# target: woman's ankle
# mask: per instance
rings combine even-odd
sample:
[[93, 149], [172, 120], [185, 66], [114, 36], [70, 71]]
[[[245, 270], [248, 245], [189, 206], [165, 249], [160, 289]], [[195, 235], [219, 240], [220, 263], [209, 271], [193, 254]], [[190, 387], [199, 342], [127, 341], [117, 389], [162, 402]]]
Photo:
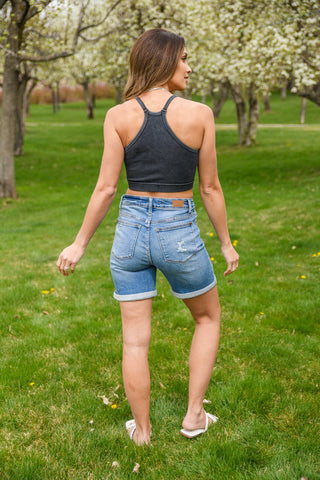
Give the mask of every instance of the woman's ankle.
[[133, 437], [133, 441], [138, 445], [142, 445], [146, 444], [146, 445], [150, 444], [151, 436], [151, 425], [149, 425], [149, 427], [142, 429], [137, 426], [136, 427]]
[[199, 402], [189, 402], [188, 408], [186, 416], [195, 417], [201, 417], [205, 413], [203, 405], [203, 401]]
[[200, 408], [192, 409], [188, 409], [188, 411], [184, 419], [182, 424], [183, 428], [190, 429], [190, 430], [198, 428], [204, 428], [205, 424], [205, 412], [202, 405], [202, 407]]

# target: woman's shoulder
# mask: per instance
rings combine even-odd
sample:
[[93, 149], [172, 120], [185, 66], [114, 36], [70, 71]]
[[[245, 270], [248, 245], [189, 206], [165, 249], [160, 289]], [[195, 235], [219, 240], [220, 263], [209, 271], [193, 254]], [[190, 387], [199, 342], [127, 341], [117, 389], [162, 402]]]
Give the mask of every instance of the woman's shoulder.
[[179, 111], [188, 118], [192, 118], [200, 122], [207, 121], [211, 117], [213, 117], [212, 109], [208, 106], [202, 103], [187, 99], [178, 96], [175, 100], [177, 110], [181, 110]]
[[131, 99], [119, 104], [118, 104], [108, 110], [106, 116], [106, 121], [110, 121], [115, 124], [118, 124], [119, 122], [123, 123], [125, 119], [130, 118], [131, 115], [134, 114], [136, 110], [139, 110], [137, 102], [133, 99]]
[[128, 112], [133, 109], [134, 109], [137, 103], [134, 98], [129, 100], [125, 101], [112, 107], [108, 110], [107, 115], [114, 117], [121, 115], [124, 113]]
[[193, 110], [194, 112], [198, 112], [202, 114], [206, 113], [207, 114], [211, 113], [212, 115], [212, 109], [208, 106], [202, 103], [184, 98], [179, 96], [177, 96], [175, 101], [177, 105], [178, 107], [178, 105], [182, 108], [190, 110]]

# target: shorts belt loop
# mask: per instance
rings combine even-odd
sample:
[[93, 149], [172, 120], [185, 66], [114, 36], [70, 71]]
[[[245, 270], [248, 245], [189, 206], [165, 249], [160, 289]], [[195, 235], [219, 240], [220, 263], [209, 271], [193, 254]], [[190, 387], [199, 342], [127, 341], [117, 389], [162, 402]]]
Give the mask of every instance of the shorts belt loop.
[[152, 212], [152, 204], [153, 198], [151, 197], [149, 197], [149, 214], [153, 213]]
[[192, 200], [190, 199], [188, 199], [189, 213], [190, 214], [192, 210]]

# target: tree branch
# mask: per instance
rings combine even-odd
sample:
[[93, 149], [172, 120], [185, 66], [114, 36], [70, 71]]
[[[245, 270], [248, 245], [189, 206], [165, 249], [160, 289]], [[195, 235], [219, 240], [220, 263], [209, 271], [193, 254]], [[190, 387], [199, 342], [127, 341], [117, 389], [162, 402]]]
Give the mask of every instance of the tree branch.
[[73, 55], [74, 53], [73, 51], [69, 52], [68, 51], [64, 52], [61, 52], [45, 56], [37, 56], [19, 55], [19, 59], [22, 61], [28, 61], [37, 63], [40, 62], [47, 62], [59, 59], [60, 58], [65, 58]]
[[110, 30], [107, 33], [103, 34], [100, 35], [94, 38], [88, 38], [83, 35], [80, 33], [79, 32], [79, 37], [85, 41], [90, 42], [98, 42], [99, 40], [108, 36], [115, 32], [119, 31], [119, 28], [114, 28]]
[[116, 7], [124, 0], [116, 0], [115, 2], [109, 9], [103, 18], [103, 19], [98, 22], [87, 25], [80, 28], [79, 33], [80, 33], [90, 28], [93, 28], [98, 26], [104, 23], [105, 21]]
[[[15, 6], [13, 2], [12, 9], [15, 7], [16, 7], [16, 13], [15, 11], [16, 18], [16, 22], [18, 25], [22, 25], [25, 24], [27, 17], [28, 12], [30, 8], [29, 2], [28, 2], [25, 0], [24, 1], [24, 9], [22, 4], [17, 2], [17, 3]], [[22, 10], [23, 8], [23, 12]]]
[[81, 7], [79, 16], [78, 25], [75, 33], [73, 42], [73, 46], [72, 50], [75, 51], [78, 41], [81, 30], [82, 23], [88, 3], [88, 1], [86, 5], [83, 1]]
[[42, 38], [53, 39], [57, 39], [59, 38], [57, 34], [49, 35], [51, 34], [44, 34], [33, 28], [27, 28], [26, 30], [25, 28], [25, 33], [34, 33], [40, 37]]
[[2, 7], [6, 4], [8, 0], [0, 0], [0, 9], [2, 9]]
[[8, 49], [1, 44], [0, 45], [0, 49], [4, 50], [7, 53], [15, 57], [20, 61], [25, 62], [23, 61], [28, 61], [36, 63], [39, 62], [46, 62], [54, 60], [61, 58], [65, 58], [73, 55], [75, 51], [68, 51], [55, 53], [55, 54], [39, 56], [25, 55], [18, 54], [13, 51]]
[[303, 55], [302, 58], [303, 61], [309, 66], [313, 69], [317, 71], [319, 71], [319, 67], [318, 67], [313, 63], [312, 62], [307, 56]]
[[297, 95], [308, 99], [315, 103], [320, 107], [320, 82], [318, 82], [318, 83], [310, 87], [306, 87], [302, 90], [296, 92]]
[[[26, 21], [30, 20], [30, 19], [41, 12], [40, 8], [36, 6], [31, 6], [26, 17]], [[49, 5], [52, 1], [53, 0], [44, 0], [43, 2], [42, 0], [42, 5], [43, 9]]]
[[9, 49], [4, 46], [5, 45], [0, 44], [0, 49], [4, 50], [7, 53], [12, 55], [13, 56], [18, 57], [18, 55], [16, 53]]

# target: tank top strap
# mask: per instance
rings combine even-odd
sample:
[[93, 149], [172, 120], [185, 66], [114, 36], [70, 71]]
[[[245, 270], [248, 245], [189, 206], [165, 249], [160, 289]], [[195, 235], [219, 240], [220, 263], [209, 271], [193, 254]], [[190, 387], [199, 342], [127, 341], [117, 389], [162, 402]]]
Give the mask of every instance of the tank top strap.
[[166, 113], [168, 107], [172, 101], [173, 99], [177, 97], [177, 95], [172, 95], [167, 101], [162, 110], [162, 112]]
[[137, 95], [136, 99], [142, 108], [145, 113], [149, 111], [148, 110], [141, 98], [138, 96]]

